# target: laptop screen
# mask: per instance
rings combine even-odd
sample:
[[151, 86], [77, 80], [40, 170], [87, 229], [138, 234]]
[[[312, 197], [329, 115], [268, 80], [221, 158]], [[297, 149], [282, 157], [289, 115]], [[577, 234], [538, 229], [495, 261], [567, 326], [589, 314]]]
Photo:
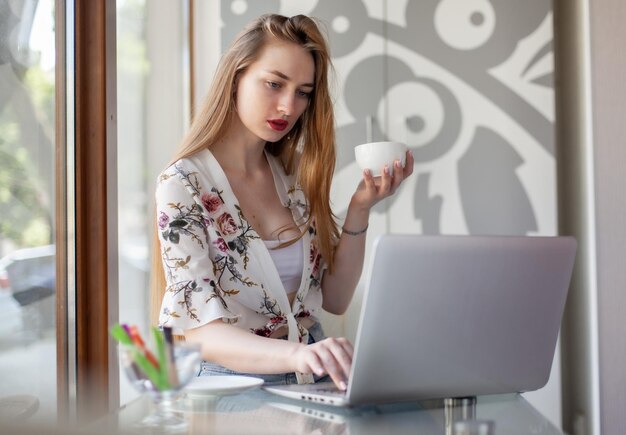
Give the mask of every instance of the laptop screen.
[[357, 335], [348, 395], [352, 403], [427, 398], [457, 397], [533, 390], [542, 387], [548, 381], [576, 251], [576, 241], [570, 237], [383, 235], [374, 242]]

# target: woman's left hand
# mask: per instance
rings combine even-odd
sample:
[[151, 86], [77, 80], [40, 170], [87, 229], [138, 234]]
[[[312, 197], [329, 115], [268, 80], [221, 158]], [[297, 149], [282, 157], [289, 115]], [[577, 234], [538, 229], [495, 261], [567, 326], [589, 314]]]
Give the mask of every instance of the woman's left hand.
[[352, 204], [360, 209], [368, 210], [381, 200], [394, 194], [403, 181], [413, 173], [414, 158], [411, 151], [407, 151], [406, 158], [406, 163], [403, 168], [399, 159], [394, 162], [393, 176], [387, 166], [383, 167], [381, 176], [377, 177], [372, 176], [372, 172], [367, 169], [363, 171], [363, 179], [359, 184], [352, 198]]

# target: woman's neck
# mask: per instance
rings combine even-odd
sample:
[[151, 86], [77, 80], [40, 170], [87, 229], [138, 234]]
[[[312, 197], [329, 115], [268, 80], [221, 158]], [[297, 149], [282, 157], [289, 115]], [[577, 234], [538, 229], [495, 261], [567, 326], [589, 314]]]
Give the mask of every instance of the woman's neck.
[[220, 164], [225, 170], [236, 171], [242, 174], [249, 174], [254, 173], [267, 166], [267, 162], [264, 154], [265, 142], [256, 137], [251, 138], [249, 134], [235, 134], [229, 133], [223, 138], [212, 145], [210, 149]]

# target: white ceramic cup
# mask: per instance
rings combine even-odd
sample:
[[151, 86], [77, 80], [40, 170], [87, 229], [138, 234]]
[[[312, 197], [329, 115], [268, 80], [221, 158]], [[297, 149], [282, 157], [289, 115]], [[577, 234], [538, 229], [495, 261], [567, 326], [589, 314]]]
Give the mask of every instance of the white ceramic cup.
[[372, 142], [359, 145], [354, 148], [356, 161], [361, 170], [369, 169], [373, 176], [381, 176], [383, 167], [387, 165], [392, 176], [393, 174], [393, 162], [399, 159], [403, 168], [406, 162], [407, 145], [399, 142], [391, 142]]

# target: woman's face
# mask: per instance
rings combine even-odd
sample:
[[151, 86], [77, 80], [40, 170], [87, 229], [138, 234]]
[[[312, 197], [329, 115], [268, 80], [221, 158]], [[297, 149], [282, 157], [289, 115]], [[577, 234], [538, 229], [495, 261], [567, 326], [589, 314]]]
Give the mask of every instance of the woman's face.
[[308, 51], [296, 44], [275, 39], [269, 41], [262, 50], [258, 59], [238, 78], [236, 99], [237, 113], [242, 124], [254, 137], [266, 142], [275, 142], [288, 134], [307, 107], [314, 85], [315, 69], [313, 57]]

